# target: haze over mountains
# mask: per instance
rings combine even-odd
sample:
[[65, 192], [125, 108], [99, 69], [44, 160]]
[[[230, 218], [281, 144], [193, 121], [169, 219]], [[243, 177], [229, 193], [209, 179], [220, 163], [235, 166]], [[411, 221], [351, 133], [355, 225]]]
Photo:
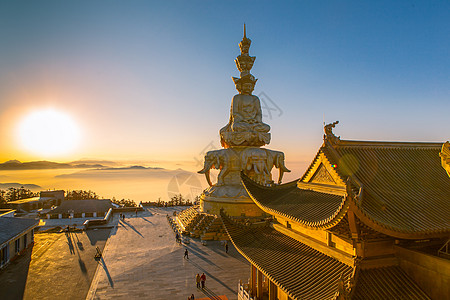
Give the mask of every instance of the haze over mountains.
[[[91, 190], [104, 198], [130, 199], [136, 202], [145, 201], [169, 200], [173, 195], [181, 193], [184, 197], [192, 199], [208, 186], [204, 176], [196, 173], [202, 167], [195, 160], [182, 162], [130, 161], [118, 161], [83, 159], [70, 162], [37, 161], [23, 162], [14, 159], [0, 164], [0, 189], [4, 190], [12, 187], [19, 188], [23, 186], [35, 192], [48, 189], [79, 190]], [[289, 166], [293, 172], [285, 174], [284, 182], [297, 179], [301, 172], [294, 170], [305, 168], [307, 162], [300, 162], [296, 165], [292, 162]], [[215, 183], [218, 170], [211, 170], [211, 177]], [[278, 171], [273, 169], [273, 178], [278, 178]]]
[[28, 170], [51, 169], [60, 169], [83, 168], [101, 168], [105, 167], [104, 165], [97, 163], [76, 162], [62, 163], [47, 161], [41, 161], [21, 162], [17, 160], [10, 160], [0, 164], [0, 170]]
[[104, 198], [130, 199], [136, 202], [145, 201], [169, 200], [173, 195], [181, 193], [186, 198], [194, 199], [207, 185], [204, 176], [180, 168], [174, 169], [168, 169], [161, 167], [154, 167], [148, 166], [151, 162], [135, 162], [131, 164], [119, 162], [100, 160], [81, 160], [70, 162], [37, 161], [23, 162], [16, 160], [11, 160], [0, 164], [0, 189], [7, 189], [11, 187], [19, 188], [23, 186], [33, 191], [38, 191], [48, 189], [79, 190], [91, 190]]

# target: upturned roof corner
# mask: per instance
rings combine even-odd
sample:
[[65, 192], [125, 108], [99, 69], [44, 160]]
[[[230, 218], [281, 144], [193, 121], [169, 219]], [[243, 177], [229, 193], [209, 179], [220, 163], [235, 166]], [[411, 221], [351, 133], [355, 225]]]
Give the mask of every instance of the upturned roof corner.
[[450, 142], [448, 141], [442, 145], [441, 153], [440, 151], [439, 155], [441, 158], [441, 162], [442, 166], [446, 171], [449, 176], [450, 176]]

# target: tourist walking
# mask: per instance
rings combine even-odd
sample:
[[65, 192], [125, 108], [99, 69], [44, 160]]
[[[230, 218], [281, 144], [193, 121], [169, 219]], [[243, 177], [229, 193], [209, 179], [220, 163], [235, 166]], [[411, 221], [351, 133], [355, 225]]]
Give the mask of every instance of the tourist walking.
[[184, 256], [184, 258], [189, 259], [188, 255], [188, 251], [189, 250], [185, 249]]
[[138, 213], [138, 209], [136, 208], [135, 213], [137, 218]]
[[200, 279], [201, 279], [201, 288], [203, 289], [205, 288], [206, 276], [203, 272]]
[[200, 283], [201, 279], [199, 274], [198, 272], [195, 278], [196, 282], [197, 289], [198, 288], [200, 288]]
[[228, 253], [228, 244], [226, 241], [225, 246], [226, 253]]

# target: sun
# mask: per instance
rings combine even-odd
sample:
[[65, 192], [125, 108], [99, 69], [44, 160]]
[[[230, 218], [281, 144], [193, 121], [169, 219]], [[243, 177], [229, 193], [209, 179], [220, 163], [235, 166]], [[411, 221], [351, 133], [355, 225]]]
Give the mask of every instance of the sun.
[[42, 109], [33, 111], [21, 119], [18, 128], [18, 137], [21, 147], [28, 152], [47, 157], [67, 154], [75, 149], [79, 142], [80, 136], [80, 132], [79, 128], [72, 118], [64, 112], [53, 109]]

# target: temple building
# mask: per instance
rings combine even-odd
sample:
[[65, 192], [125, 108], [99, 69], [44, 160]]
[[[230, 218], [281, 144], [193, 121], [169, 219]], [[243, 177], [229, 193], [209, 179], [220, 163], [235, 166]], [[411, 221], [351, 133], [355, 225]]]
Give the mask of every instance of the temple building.
[[388, 142], [377, 142], [342, 140], [332, 132], [335, 123], [326, 125], [323, 143], [307, 170], [299, 180], [284, 184], [263, 185], [241, 172], [241, 180], [246, 190], [255, 204], [270, 217], [263, 222], [244, 224], [237, 222], [225, 212], [221, 210], [222, 221], [230, 239], [237, 249], [251, 264], [250, 279], [239, 285], [238, 299], [401, 299], [450, 299], [450, 256], [448, 251], [450, 232], [450, 143]]

